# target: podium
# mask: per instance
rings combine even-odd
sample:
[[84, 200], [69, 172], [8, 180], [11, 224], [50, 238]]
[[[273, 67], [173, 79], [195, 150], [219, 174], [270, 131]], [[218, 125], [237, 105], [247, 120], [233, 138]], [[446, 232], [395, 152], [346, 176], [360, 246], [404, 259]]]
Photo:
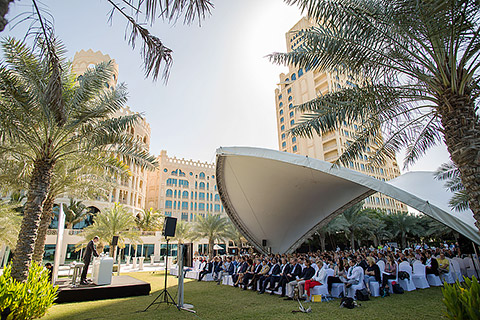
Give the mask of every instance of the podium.
[[97, 285], [107, 285], [111, 284], [112, 278], [112, 273], [114, 261], [112, 257], [100, 257], [94, 259], [93, 265], [92, 276], [93, 282]]

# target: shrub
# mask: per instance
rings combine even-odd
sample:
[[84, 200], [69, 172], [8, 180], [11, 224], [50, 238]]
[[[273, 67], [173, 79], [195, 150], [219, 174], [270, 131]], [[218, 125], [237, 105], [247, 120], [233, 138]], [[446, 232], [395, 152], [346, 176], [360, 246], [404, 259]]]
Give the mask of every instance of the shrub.
[[12, 278], [11, 273], [11, 265], [5, 268], [2, 276], [0, 276], [0, 311], [2, 320], [25, 319], [33, 319], [42, 317], [53, 303], [57, 295], [57, 288], [50, 284], [48, 272], [41, 266], [37, 264], [33, 264], [30, 268], [28, 277], [25, 282], [19, 282]]
[[443, 297], [443, 302], [447, 309], [444, 313], [448, 319], [480, 319], [480, 285], [475, 277], [471, 279], [464, 277], [465, 282], [462, 286], [458, 281], [454, 284], [450, 285], [445, 283], [444, 288], [442, 288]]

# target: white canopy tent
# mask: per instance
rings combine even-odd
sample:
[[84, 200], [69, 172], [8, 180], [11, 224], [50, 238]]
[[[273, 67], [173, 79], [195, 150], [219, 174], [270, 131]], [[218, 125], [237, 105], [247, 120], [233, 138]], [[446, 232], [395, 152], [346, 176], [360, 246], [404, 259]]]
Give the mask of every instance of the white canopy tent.
[[451, 211], [448, 207], [448, 200], [452, 196], [443, 187], [443, 182], [435, 180], [431, 172], [410, 172], [387, 183], [346, 168], [334, 167], [331, 163], [303, 156], [272, 150], [247, 147], [225, 147], [217, 149], [216, 175], [218, 191], [227, 214], [248, 240], [259, 250], [263, 252], [288, 253], [294, 251], [320, 227], [349, 207], [361, 201], [375, 192], [380, 192], [401, 202], [445, 224], [480, 245], [480, 233], [474, 225], [474, 220], [471, 211], [459, 213]]

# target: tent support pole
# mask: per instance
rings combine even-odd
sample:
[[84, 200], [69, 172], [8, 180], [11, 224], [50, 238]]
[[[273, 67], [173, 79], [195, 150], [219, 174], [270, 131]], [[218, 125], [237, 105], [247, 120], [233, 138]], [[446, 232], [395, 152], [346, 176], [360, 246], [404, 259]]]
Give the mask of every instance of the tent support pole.
[[474, 257], [476, 259], [471, 259], [473, 260], [473, 264], [477, 277], [477, 281], [480, 280], [479, 273], [479, 271], [477, 269], [477, 263], [479, 260], [479, 258], [475, 243], [472, 240], [472, 246], [473, 246], [476, 258]]

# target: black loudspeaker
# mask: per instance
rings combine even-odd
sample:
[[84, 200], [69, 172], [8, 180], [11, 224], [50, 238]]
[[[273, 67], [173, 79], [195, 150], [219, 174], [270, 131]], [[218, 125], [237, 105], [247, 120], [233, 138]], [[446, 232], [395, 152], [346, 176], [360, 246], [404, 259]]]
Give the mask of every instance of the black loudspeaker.
[[264, 239], [262, 241], [262, 246], [265, 247], [267, 246], [267, 241], [268, 240]]
[[117, 246], [118, 242], [119, 236], [113, 236], [112, 241], [112, 246]]
[[177, 218], [170, 217], [166, 217], [164, 223], [162, 235], [165, 237], [174, 237], [175, 235], [177, 220]]

